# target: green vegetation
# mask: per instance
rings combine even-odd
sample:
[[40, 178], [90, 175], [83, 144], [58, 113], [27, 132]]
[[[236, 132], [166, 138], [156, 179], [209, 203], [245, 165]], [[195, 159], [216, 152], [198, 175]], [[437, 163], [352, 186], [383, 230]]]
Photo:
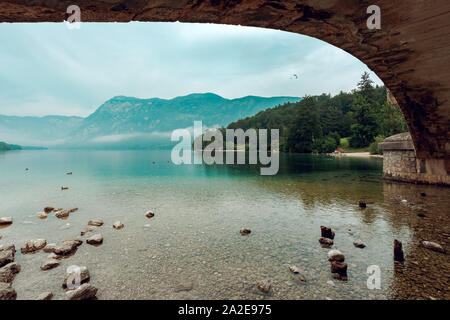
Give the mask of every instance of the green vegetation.
[[398, 133], [407, 131], [406, 123], [400, 110], [387, 102], [385, 86], [374, 86], [368, 73], [364, 73], [356, 89], [349, 93], [342, 92], [332, 97], [328, 94], [323, 94], [319, 96], [306, 96], [300, 102], [288, 103], [260, 112], [254, 116], [245, 118], [229, 124], [227, 128], [234, 129], [241, 128], [245, 130], [252, 128], [280, 129], [280, 151], [296, 153], [329, 153], [334, 151], [339, 147], [347, 152], [358, 151], [370, 151], [378, 154], [377, 142], [388, 136]]
[[23, 148], [19, 147], [21, 146], [15, 145], [8, 144], [4, 142], [0, 142], [0, 151], [18, 150], [20, 150]]

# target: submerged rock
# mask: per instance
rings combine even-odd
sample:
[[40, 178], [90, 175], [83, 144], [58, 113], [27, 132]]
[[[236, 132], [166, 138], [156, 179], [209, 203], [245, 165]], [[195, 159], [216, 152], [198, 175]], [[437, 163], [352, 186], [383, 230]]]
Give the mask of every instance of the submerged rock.
[[396, 239], [394, 241], [394, 261], [401, 262], [405, 261], [404, 260], [404, 254], [402, 248], [402, 243]]
[[21, 267], [18, 263], [14, 262], [12, 262], [0, 268], [0, 282], [11, 283], [14, 279], [17, 274], [21, 271]]
[[334, 249], [328, 252], [328, 259], [330, 262], [335, 261], [341, 262], [345, 261], [345, 257], [343, 253], [338, 250]]
[[257, 289], [266, 294], [268, 294], [269, 293], [271, 289], [271, 285], [269, 281], [267, 280], [261, 280], [263, 281], [259, 281], [256, 285]]
[[366, 246], [365, 244], [360, 241], [357, 241], [353, 242], [353, 245], [358, 248], [365, 248]]
[[117, 221], [113, 224], [113, 228], [118, 229], [118, 230], [123, 228], [124, 226], [124, 224], [119, 221]]
[[185, 282], [181, 282], [177, 284], [175, 288], [175, 292], [187, 291], [191, 291], [193, 288], [194, 287], [194, 283], [191, 281], [187, 281]]
[[295, 266], [290, 266], [289, 269], [292, 273], [297, 274], [301, 273], [300, 272], [299, 268], [298, 268]]
[[149, 211], [146, 213], [146, 217], [149, 218], [155, 217], [153, 216], [155, 215], [154, 212], [150, 211]]
[[86, 283], [73, 290], [70, 290], [66, 292], [66, 296], [68, 300], [87, 300], [95, 298], [96, 295], [98, 290], [97, 288], [88, 283]]
[[34, 253], [42, 249], [46, 246], [46, 242], [47, 243], [45, 239], [33, 239], [35, 240], [31, 240], [27, 241], [21, 249], [22, 254]]
[[54, 268], [60, 265], [60, 261], [56, 259], [48, 259], [40, 266], [41, 270], [49, 270]]
[[49, 207], [45, 207], [44, 209], [44, 213], [48, 213], [47, 214], [53, 211], [55, 208], [53, 207], [47, 206]]
[[101, 234], [96, 234], [86, 239], [86, 242], [91, 245], [99, 245], [103, 243], [103, 238]]
[[423, 247], [436, 252], [445, 253], [445, 249], [439, 244], [434, 242], [428, 241], [423, 241], [419, 244]]
[[39, 213], [38, 218], [41, 219], [46, 219], [48, 215], [48, 214], [44, 212], [40, 212], [42, 213]]
[[321, 237], [319, 240], [319, 242], [322, 246], [323, 247], [329, 248], [334, 244], [333, 240], [332, 240], [328, 238]]
[[321, 226], [321, 235], [323, 238], [334, 239], [335, 235], [335, 233], [331, 230], [333, 229], [323, 226]]
[[96, 230], [98, 228], [95, 226], [89, 225], [85, 228], [85, 230], [80, 232], [81, 236], [84, 236], [86, 233], [91, 232]]
[[0, 219], [0, 225], [9, 225], [13, 223], [13, 221], [11, 217], [3, 217], [1, 218]]
[[240, 232], [241, 235], [248, 235], [252, 232], [251, 231], [250, 229], [243, 228], [245, 229], [241, 229]]
[[74, 289], [82, 284], [86, 283], [90, 281], [90, 275], [89, 270], [84, 266], [80, 266], [72, 265], [67, 268], [68, 274], [63, 283], [62, 286], [65, 289]]
[[306, 278], [305, 277], [301, 275], [297, 275], [297, 277], [296, 277], [299, 281], [303, 282], [307, 282]]
[[94, 220], [90, 220], [88, 223], [89, 226], [93, 226], [98, 227], [103, 225], [104, 224], [102, 220], [100, 219], [96, 219]]
[[35, 300], [51, 300], [53, 297], [53, 293], [51, 292], [43, 292], [45, 293], [41, 293], [38, 297], [37, 296]]
[[16, 300], [17, 296], [17, 294], [14, 288], [12, 288], [10, 283], [0, 282], [0, 300]]

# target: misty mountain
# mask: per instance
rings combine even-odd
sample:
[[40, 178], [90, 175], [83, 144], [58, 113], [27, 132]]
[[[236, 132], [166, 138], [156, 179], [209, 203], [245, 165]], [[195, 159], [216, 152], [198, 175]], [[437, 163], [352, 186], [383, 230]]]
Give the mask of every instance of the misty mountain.
[[40, 118], [34, 117], [22, 117], [0, 116], [0, 139], [20, 144], [73, 147], [93, 147], [101, 145], [125, 145], [132, 148], [148, 147], [149, 144], [164, 143], [170, 144], [170, 134], [174, 129], [192, 127], [195, 121], [202, 121], [204, 126], [211, 127], [225, 126], [229, 123], [255, 114], [265, 109], [289, 102], [295, 102], [301, 99], [296, 97], [274, 97], [268, 98], [251, 96], [235, 99], [226, 99], [218, 95], [210, 93], [203, 94], [192, 94], [171, 99], [161, 99], [157, 98], [141, 99], [132, 97], [118, 96], [107, 101], [99, 107], [96, 111], [86, 118], [75, 117], [49, 116]]

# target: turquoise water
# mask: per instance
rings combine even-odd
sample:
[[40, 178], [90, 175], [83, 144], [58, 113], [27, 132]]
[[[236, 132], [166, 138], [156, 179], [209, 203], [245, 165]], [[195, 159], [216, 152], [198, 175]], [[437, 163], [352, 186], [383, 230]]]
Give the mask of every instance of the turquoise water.
[[[59, 267], [44, 272], [39, 267], [48, 254], [41, 252], [31, 255], [17, 254], [16, 259], [23, 267], [13, 284], [19, 299], [32, 299], [43, 291], [52, 291], [57, 299], [65, 298], [61, 286], [67, 267], [73, 264], [87, 266], [91, 274], [91, 283], [99, 288], [98, 299], [381, 299], [392, 298], [420, 286], [419, 298], [444, 298], [448, 293], [448, 278], [445, 273], [435, 279], [423, 275], [420, 282], [399, 281], [392, 259], [392, 242], [395, 237], [403, 242], [406, 257], [426, 256], [432, 262], [426, 267], [448, 271], [448, 256], [416, 249], [419, 237], [432, 237], [436, 230], [448, 226], [449, 189], [382, 182], [382, 160], [369, 158], [337, 158], [326, 156], [294, 155], [280, 155], [280, 170], [276, 176], [260, 176], [258, 166], [194, 165], [175, 165], [170, 162], [170, 151], [15, 151], [0, 153], [0, 217], [11, 216], [15, 222], [9, 227], [0, 229], [0, 244], [15, 243], [17, 248], [30, 239], [45, 238], [49, 244], [79, 235], [90, 219], [100, 218], [106, 223], [97, 230], [104, 236], [104, 244], [95, 248], [84, 243], [72, 257], [63, 260]], [[345, 254], [350, 279], [346, 282], [331, 278], [327, 256], [329, 249], [321, 248], [318, 242], [321, 225], [331, 226], [336, 233], [335, 246]], [[64, 221], [50, 214], [44, 221], [36, 217], [46, 206], [80, 209]], [[366, 272], [369, 265], [378, 265], [381, 270], [381, 290], [369, 290], [366, 283], [368, 276]], [[272, 293], [265, 297], [255, 287], [255, 283], [265, 278], [272, 283]], [[299, 267], [307, 282], [300, 282], [289, 271], [290, 264]], [[443, 230], [436, 240], [447, 247], [448, 238]], [[422, 221], [417, 216], [418, 210], [434, 213]], [[126, 226], [121, 230], [114, 230], [111, 225], [119, 219]], [[251, 236], [243, 237], [238, 231], [244, 227], [252, 230]], [[359, 239], [368, 246], [363, 249], [355, 248], [352, 243]], [[366, 210], [359, 209], [357, 203], [361, 198], [369, 204]], [[144, 217], [149, 209], [157, 214], [151, 219]], [[438, 283], [427, 290], [422, 289], [428, 282]], [[419, 194], [425, 190], [428, 196], [422, 199]], [[426, 227], [416, 225], [426, 220]], [[61, 192], [62, 185], [70, 188]], [[188, 289], [180, 291], [180, 286]]]

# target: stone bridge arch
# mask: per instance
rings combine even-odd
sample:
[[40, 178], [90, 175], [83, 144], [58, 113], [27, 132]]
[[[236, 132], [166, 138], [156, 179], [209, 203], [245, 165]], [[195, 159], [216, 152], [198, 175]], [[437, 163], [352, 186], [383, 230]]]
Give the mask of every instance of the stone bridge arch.
[[[241, 25], [283, 30], [315, 37], [345, 50], [365, 63], [379, 76], [395, 97], [405, 116], [412, 138], [417, 157], [422, 160], [431, 160], [433, 173], [446, 176], [447, 181], [450, 169], [450, 0], [423, 1], [419, 0], [404, 1], [384, 0], [195, 0], [0, 0], [0, 22], [61, 22], [67, 18], [66, 10], [68, 6], [75, 4], [81, 8], [81, 20], [88, 22], [120, 22], [139, 21], [172, 22], [176, 21]], [[366, 23], [368, 16], [367, 9], [372, 4], [381, 8], [381, 29], [368, 30]]]

